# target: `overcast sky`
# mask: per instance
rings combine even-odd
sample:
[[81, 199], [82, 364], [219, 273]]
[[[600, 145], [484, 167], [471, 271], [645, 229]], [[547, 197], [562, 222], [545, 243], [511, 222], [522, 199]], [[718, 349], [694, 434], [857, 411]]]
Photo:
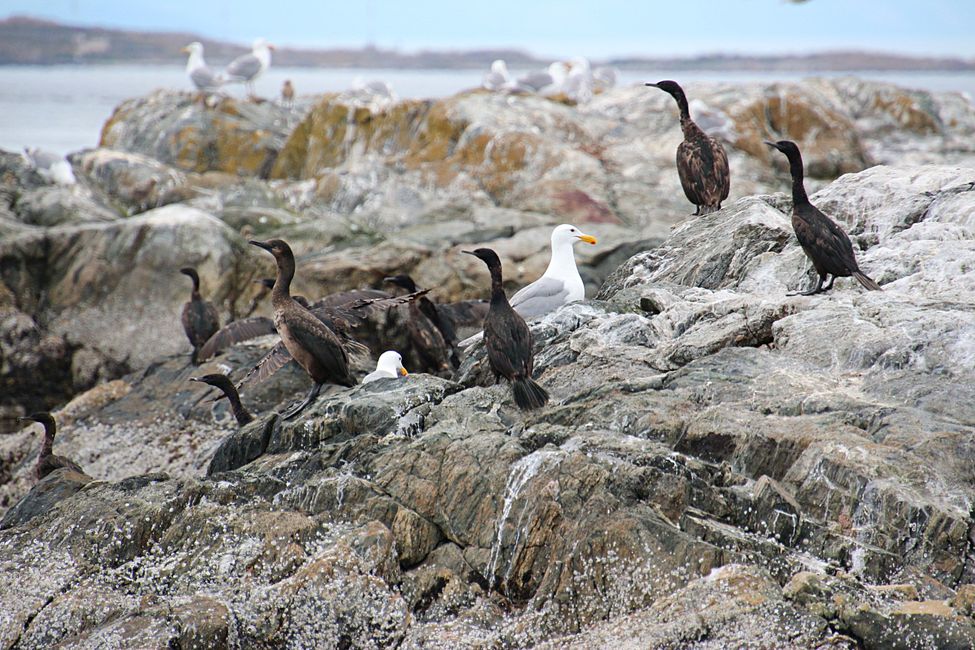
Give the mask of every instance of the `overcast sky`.
[[150, 30], [190, 31], [218, 39], [246, 42], [263, 35], [277, 44], [306, 47], [358, 46], [367, 44], [408, 50], [492, 47], [517, 47], [539, 55], [604, 57], [618, 55], [676, 56], [709, 53], [800, 53], [843, 48], [975, 58], [975, 0], [813, 0], [798, 5], [783, 0], [392, 0], [43, 0], [0, 0], [0, 15], [25, 14], [79, 24]]

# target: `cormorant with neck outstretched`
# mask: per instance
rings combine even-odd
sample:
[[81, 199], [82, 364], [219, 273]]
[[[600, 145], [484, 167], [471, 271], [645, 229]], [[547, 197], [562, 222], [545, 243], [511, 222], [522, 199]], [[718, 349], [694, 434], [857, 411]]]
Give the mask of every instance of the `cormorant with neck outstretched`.
[[190, 277], [193, 283], [190, 299], [182, 308], [181, 321], [185, 332], [193, 348], [192, 361], [195, 364], [199, 363], [199, 354], [201, 349], [210, 337], [220, 329], [219, 317], [216, 309], [212, 303], [203, 299], [200, 293], [200, 281], [197, 271], [191, 267], [183, 267], [180, 272]]
[[47, 412], [39, 412], [18, 419], [24, 421], [32, 421], [40, 423], [44, 426], [45, 435], [35, 468], [35, 478], [39, 481], [57, 469], [66, 468], [84, 474], [84, 470], [75, 462], [65, 457], [53, 454], [53, 444], [56, 432], [56, 424], [51, 414]]
[[204, 383], [219, 389], [228, 400], [231, 406], [231, 409], [237, 421], [239, 426], [244, 426], [255, 419], [246, 409], [242, 404], [237, 390], [235, 386], [228, 376], [218, 373], [202, 375], [201, 377], [191, 377], [189, 381]]
[[357, 385], [349, 370], [348, 357], [340, 339], [328, 326], [292, 299], [290, 295], [290, 286], [295, 274], [296, 267], [294, 255], [287, 243], [279, 239], [273, 239], [265, 242], [253, 241], [248, 242], [271, 253], [275, 258], [277, 266], [277, 276], [271, 294], [274, 311], [274, 324], [288, 353], [308, 374], [314, 383], [305, 400], [287, 412], [282, 418], [287, 419], [293, 417], [317, 398], [324, 383], [331, 383], [349, 387]]
[[697, 206], [695, 215], [709, 214], [720, 209], [722, 201], [728, 198], [730, 187], [730, 174], [727, 156], [720, 142], [703, 131], [691, 118], [688, 103], [683, 90], [675, 81], [664, 80], [656, 83], [649, 83], [645, 85], [658, 88], [668, 93], [676, 100], [680, 113], [680, 123], [684, 138], [677, 150], [676, 161], [680, 180], [684, 191], [689, 201]]
[[[776, 142], [764, 141], [767, 145], [785, 154], [789, 161], [792, 180], [792, 193], [793, 201], [792, 224], [796, 235], [803, 250], [812, 262], [818, 276], [816, 286], [808, 291], [795, 293], [789, 295], [812, 295], [830, 290], [837, 277], [853, 277], [867, 290], [882, 290], [876, 282], [860, 271], [851, 241], [845, 232], [831, 219], [811, 204], [806, 193], [803, 180], [804, 174], [800, 151], [794, 142], [783, 140]], [[827, 276], [831, 276], [828, 285], [823, 286]]]
[[539, 408], [548, 403], [548, 393], [532, 379], [533, 363], [532, 335], [524, 319], [510, 305], [503, 288], [501, 262], [494, 250], [480, 247], [474, 251], [462, 251], [485, 261], [491, 276], [491, 298], [489, 310], [483, 325], [484, 339], [490, 365], [496, 378], [504, 376], [512, 385], [515, 402], [523, 410]]

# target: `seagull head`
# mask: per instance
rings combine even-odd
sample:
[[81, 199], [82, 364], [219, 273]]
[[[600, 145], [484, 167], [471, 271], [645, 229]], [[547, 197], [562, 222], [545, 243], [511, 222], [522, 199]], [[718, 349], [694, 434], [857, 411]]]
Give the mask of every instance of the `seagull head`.
[[377, 363], [377, 370], [391, 373], [396, 376], [407, 376], [408, 372], [403, 365], [400, 353], [390, 350], [381, 354]]
[[574, 226], [569, 224], [562, 224], [554, 229], [551, 236], [551, 242], [553, 249], [566, 245], [571, 246], [580, 241], [593, 245], [597, 244], [597, 239], [590, 235], [584, 233]]
[[195, 54], [202, 55], [204, 50], [202, 43], [195, 41], [180, 49], [182, 52], [188, 54]]
[[272, 50], [271, 51], [276, 49], [274, 45], [270, 43], [263, 37], [255, 40], [252, 45], [252, 51], [255, 53], [262, 51]]

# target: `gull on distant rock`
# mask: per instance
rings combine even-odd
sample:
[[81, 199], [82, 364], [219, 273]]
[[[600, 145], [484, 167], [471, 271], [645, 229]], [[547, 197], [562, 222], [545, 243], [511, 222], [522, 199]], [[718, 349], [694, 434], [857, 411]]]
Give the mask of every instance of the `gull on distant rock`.
[[271, 63], [271, 52], [276, 48], [263, 38], [259, 38], [254, 41], [251, 52], [234, 59], [226, 68], [223, 77], [227, 83], [244, 83], [250, 96], [255, 96], [254, 83], [267, 69]]
[[563, 93], [572, 100], [578, 103], [584, 103], [589, 101], [593, 95], [593, 76], [588, 59], [579, 57], [571, 60], [568, 74], [563, 85]]
[[510, 82], [510, 77], [505, 60], [498, 59], [492, 62], [490, 71], [485, 74], [482, 81], [482, 87], [488, 90], [495, 91], [501, 90], [507, 87]]
[[618, 72], [615, 67], [607, 66], [601, 66], [593, 69], [592, 74], [594, 91], [599, 92], [604, 92], [615, 87], [618, 80]]
[[219, 91], [222, 84], [222, 79], [211, 70], [206, 64], [204, 58], [204, 46], [199, 42], [193, 42], [182, 49], [182, 52], [189, 54], [186, 67], [186, 72], [195, 87], [202, 93], [213, 93]]
[[28, 166], [35, 170], [46, 181], [61, 185], [73, 185], [77, 182], [70, 163], [65, 157], [55, 153], [37, 148], [25, 148], [23, 157]]

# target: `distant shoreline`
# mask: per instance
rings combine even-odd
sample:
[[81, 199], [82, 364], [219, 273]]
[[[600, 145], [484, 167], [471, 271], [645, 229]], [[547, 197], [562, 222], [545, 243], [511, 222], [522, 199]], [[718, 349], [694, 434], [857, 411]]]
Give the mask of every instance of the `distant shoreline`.
[[[215, 40], [191, 33], [167, 32], [144, 32], [68, 25], [24, 16], [14, 16], [0, 21], [0, 66], [107, 65], [119, 64], [168, 65], [185, 61], [180, 49], [195, 39], [204, 44], [210, 65], [223, 65], [249, 49], [242, 45]], [[827, 51], [807, 54], [757, 55], [717, 53], [677, 58], [618, 56], [593, 62], [600, 65], [610, 65], [623, 70], [661, 70], [711, 72], [907, 72], [958, 73], [975, 72], [975, 60], [943, 57], [916, 57], [880, 52], [848, 51]], [[457, 70], [486, 69], [494, 59], [505, 59], [511, 68], [542, 67], [553, 59], [536, 56], [523, 50], [509, 48], [404, 52], [366, 46], [358, 48], [330, 49], [302, 49], [282, 47], [274, 55], [275, 64], [282, 67], [338, 69]]]

